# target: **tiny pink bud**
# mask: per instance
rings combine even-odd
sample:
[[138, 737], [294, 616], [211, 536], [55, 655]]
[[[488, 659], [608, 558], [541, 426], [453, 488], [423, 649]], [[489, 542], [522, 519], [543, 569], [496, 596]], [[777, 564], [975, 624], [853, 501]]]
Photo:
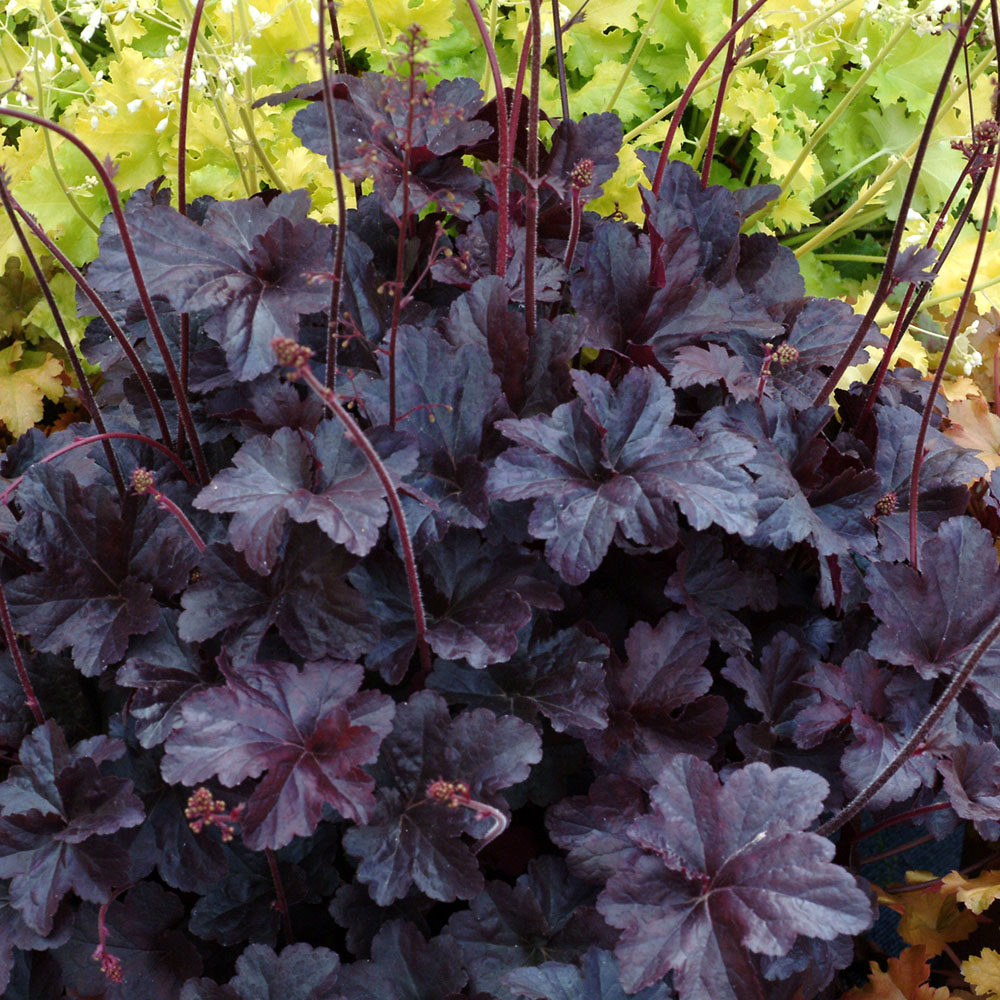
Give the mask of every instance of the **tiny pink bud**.
[[137, 494], [145, 494], [155, 491], [155, 480], [153, 475], [147, 468], [139, 467], [132, 472], [132, 487]]
[[792, 345], [784, 343], [775, 348], [772, 356], [773, 362], [779, 365], [790, 365], [796, 363], [799, 358], [799, 350]]

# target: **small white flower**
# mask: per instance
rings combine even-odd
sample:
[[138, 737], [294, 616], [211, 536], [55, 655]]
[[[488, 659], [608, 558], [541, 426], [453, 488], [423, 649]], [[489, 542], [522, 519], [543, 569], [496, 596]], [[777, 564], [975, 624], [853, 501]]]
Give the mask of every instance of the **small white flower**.
[[158, 133], [163, 133], [168, 125], [169, 120], [169, 116], [165, 116], [159, 121], [155, 127], [155, 131]]
[[100, 9], [96, 9], [91, 12], [87, 23], [81, 32], [81, 39], [86, 42], [90, 41], [100, 25], [102, 19], [102, 15]]
[[116, 12], [113, 18], [114, 24], [120, 24], [124, 21], [128, 14], [128, 12], [125, 8]]
[[97, 115], [92, 115], [90, 119], [90, 125], [92, 129], [96, 131], [99, 126], [99, 119]]
[[49, 52], [42, 61], [40, 65], [41, 70], [47, 73], [54, 73], [56, 66], [56, 62], [54, 54], [55, 53]]
[[823, 81], [819, 73], [816, 73], [811, 84], [810, 88], [813, 92], [820, 93], [823, 91], [824, 87]]
[[870, 58], [866, 52], [864, 52], [860, 55], [859, 62], [860, 65], [863, 70], [867, 70], [871, 66], [871, 62]]
[[72, 56], [75, 54], [75, 50], [72, 44], [67, 39], [60, 42], [61, 52], [66, 56]]
[[138, 98], [129, 102], [126, 106], [129, 112], [134, 114], [136, 112], [140, 109], [143, 103], [143, 98]]

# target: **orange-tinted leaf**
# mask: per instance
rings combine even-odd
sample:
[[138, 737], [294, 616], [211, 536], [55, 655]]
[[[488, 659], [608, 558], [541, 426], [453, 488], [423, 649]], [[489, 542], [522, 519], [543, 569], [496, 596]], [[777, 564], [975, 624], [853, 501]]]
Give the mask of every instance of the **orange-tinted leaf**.
[[992, 412], [986, 399], [980, 395], [964, 399], [951, 401], [947, 409], [951, 426], [945, 429], [945, 433], [959, 445], [976, 450], [978, 458], [985, 462], [991, 470], [1000, 467], [1000, 418]]
[[[909, 944], [925, 946], [929, 956], [940, 954], [946, 944], [966, 939], [978, 925], [973, 914], [960, 908], [955, 897], [949, 893], [943, 894], [939, 883], [932, 888], [924, 891], [896, 895], [893, 908], [902, 914], [897, 933]], [[914, 884], [934, 877], [928, 872], [907, 872], [906, 876], [908, 884]]]
[[925, 947], [909, 947], [898, 958], [889, 959], [887, 971], [883, 972], [876, 963], [871, 963], [872, 974], [867, 986], [849, 991], [840, 1000], [950, 1000], [951, 994], [945, 986], [936, 988], [926, 985], [932, 971], [927, 962], [927, 953]]

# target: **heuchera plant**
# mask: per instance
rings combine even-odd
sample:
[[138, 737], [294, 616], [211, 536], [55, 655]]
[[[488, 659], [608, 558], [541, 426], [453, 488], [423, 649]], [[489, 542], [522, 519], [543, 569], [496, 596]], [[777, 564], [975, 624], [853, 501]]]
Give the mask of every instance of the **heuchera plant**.
[[[164, 182], [148, 185], [103, 223], [99, 257], [77, 278], [97, 385], [80, 379], [91, 424], [23, 435], [3, 456], [0, 699], [0, 983], [11, 1000], [94, 997], [136, 1000], [361, 1000], [367, 998], [514, 1000], [767, 1000], [839, 996], [855, 979], [878, 904], [859, 845], [871, 831], [909, 818], [939, 838], [965, 822], [987, 843], [1000, 835], [998, 684], [1000, 480], [941, 431], [934, 384], [892, 370], [830, 398], [844, 370], [887, 341], [870, 320], [890, 291], [928, 285], [935, 254], [900, 250], [900, 226], [869, 316], [841, 302], [807, 297], [795, 257], [772, 238], [739, 231], [778, 189], [723, 190], [664, 153], [648, 158], [644, 227], [582, 211], [615, 169], [623, 128], [613, 113], [555, 122], [550, 141], [539, 141], [540, 5], [533, 0], [527, 96], [496, 89], [492, 101], [468, 78], [429, 85], [421, 77], [419, 31], [408, 33], [396, 75], [336, 75], [272, 100], [303, 99], [292, 128], [336, 173], [375, 188], [333, 228], [311, 219], [303, 191], [188, 203]], [[13, 225], [45, 239], [3, 181], [0, 196]], [[990, 162], [983, 215], [989, 217], [997, 179], [992, 133], [980, 153]], [[959, 26], [939, 97], [979, 6]], [[917, 986], [930, 975], [921, 952], [905, 959]], [[998, 855], [980, 847], [960, 880]], [[334, 11], [320, 8], [321, 38]]]

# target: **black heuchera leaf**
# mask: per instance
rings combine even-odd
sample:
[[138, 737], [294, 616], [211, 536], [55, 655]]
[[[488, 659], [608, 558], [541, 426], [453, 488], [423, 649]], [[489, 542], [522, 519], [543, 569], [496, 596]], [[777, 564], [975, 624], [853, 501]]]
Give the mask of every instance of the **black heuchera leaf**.
[[474, 852], [462, 835], [477, 839], [485, 835], [490, 826], [463, 808], [452, 809], [427, 799], [427, 785], [438, 778], [466, 783], [472, 798], [507, 812], [499, 790], [526, 779], [531, 765], [541, 760], [541, 741], [532, 727], [511, 716], [498, 719], [486, 709], [463, 712], [452, 720], [442, 698], [431, 691], [419, 692], [398, 710], [391, 735], [385, 739], [375, 772], [378, 804], [369, 826], [349, 828], [343, 840], [347, 852], [362, 859], [356, 877], [368, 885], [373, 899], [383, 906], [405, 896], [413, 884], [430, 898], [448, 901], [473, 898], [482, 888], [483, 881]]
[[[296, 337], [301, 315], [322, 311], [329, 306], [330, 295], [327, 283], [310, 281], [312, 275], [330, 271], [331, 230], [306, 217], [311, 204], [308, 192], [301, 190], [279, 195], [267, 203], [258, 198], [211, 204], [202, 226], [165, 205], [130, 207], [128, 216], [130, 231], [150, 295], [164, 295], [177, 312], [211, 311], [205, 325], [206, 332], [223, 346], [231, 373], [242, 382], [272, 370], [276, 362], [271, 342], [276, 336]], [[88, 278], [97, 291], [138, 296], [114, 219], [110, 215], [102, 226], [100, 257], [88, 268]]]
[[368, 1000], [375, 997], [390, 997], [394, 1000], [437, 1000], [462, 990], [468, 979], [459, 953], [450, 937], [442, 936], [427, 942], [413, 924], [403, 920], [392, 920], [380, 929], [372, 944], [372, 959], [342, 967], [338, 980], [338, 996], [346, 1000]]
[[107, 1000], [161, 1000], [178, 995], [182, 982], [201, 973], [202, 963], [197, 951], [182, 929], [186, 909], [177, 896], [150, 882], [140, 882], [129, 890], [123, 899], [115, 899], [107, 909], [106, 926], [108, 932], [105, 944], [109, 953], [121, 961], [123, 981], [119, 983], [108, 981], [93, 955], [99, 942], [97, 906], [84, 905], [78, 913], [73, 935], [67, 943], [55, 953], [60, 962], [67, 985], [79, 996], [99, 996]]
[[773, 956], [788, 954], [799, 935], [825, 940], [865, 930], [871, 923], [871, 904], [851, 875], [831, 862], [835, 848], [828, 840], [800, 830], [818, 816], [829, 789], [821, 777], [792, 767], [773, 770], [762, 764], [752, 764], [732, 774], [723, 787], [708, 763], [681, 754], [661, 771], [659, 783], [651, 792], [652, 813], [634, 821], [627, 831], [637, 845], [652, 853], [638, 855], [610, 879], [597, 904], [604, 918], [624, 932], [615, 950], [626, 990], [633, 991], [651, 985], [671, 972], [681, 1000], [765, 1000], [770, 994], [750, 953]]
[[50, 720], [27, 736], [20, 747], [20, 762], [0, 786], [0, 878], [10, 878], [10, 901], [33, 931], [44, 936], [50, 934], [60, 900], [70, 889], [85, 900], [103, 904], [109, 897], [113, 888], [128, 882], [128, 853], [110, 834], [143, 822], [142, 804], [132, 792], [132, 782], [101, 775], [97, 765], [120, 755], [124, 749], [121, 742], [98, 736], [69, 748], [60, 726]]
[[[947, 520], [920, 549], [919, 572], [904, 564], [873, 563], [865, 578], [871, 592], [870, 603], [880, 622], [868, 649], [873, 656], [895, 664], [913, 666], [922, 677], [931, 678], [959, 669], [990, 624], [1000, 615], [1000, 572], [991, 534], [967, 516]], [[971, 677], [970, 684], [991, 707], [1000, 707], [996, 670], [1000, 667], [1000, 655], [988, 650]]]
[[46, 465], [37, 467], [19, 488], [18, 499], [25, 512], [14, 535], [35, 562], [44, 567], [42, 572], [24, 575], [7, 584], [7, 596], [17, 629], [28, 634], [38, 648], [56, 653], [71, 645], [75, 665], [84, 675], [95, 676], [125, 655], [129, 637], [151, 632], [159, 622], [159, 600], [171, 596], [186, 583], [189, 570], [197, 560], [197, 553], [174, 519], [151, 504], [141, 504], [138, 515], [125, 517], [113, 492], [99, 483], [82, 488], [70, 473]]
[[[472, 197], [481, 180], [460, 161], [464, 151], [492, 134], [491, 126], [480, 120], [472, 120], [481, 108], [483, 93], [475, 81], [465, 78], [446, 80], [429, 90], [424, 79], [416, 78], [413, 102], [409, 98], [410, 81], [367, 72], [360, 77], [334, 75], [333, 86], [342, 171], [356, 182], [373, 177], [375, 194], [394, 217], [403, 216], [402, 180], [408, 144], [408, 195], [410, 212], [419, 212], [434, 201], [450, 214], [471, 220], [479, 209], [478, 200]], [[306, 147], [329, 158], [330, 148], [326, 113], [321, 102], [315, 102], [296, 113], [292, 128]]]
[[470, 972], [473, 988], [487, 991], [507, 1000], [515, 1000], [518, 994], [503, 982], [507, 975], [530, 963], [540, 955], [559, 961], [575, 961], [591, 945], [610, 948], [615, 938], [614, 932], [605, 925], [593, 908], [597, 889], [578, 880], [568, 873], [562, 858], [544, 856], [529, 862], [527, 873], [519, 877], [515, 886], [493, 880], [470, 904], [469, 909], [453, 914], [445, 932], [458, 941]]
[[621, 120], [613, 111], [600, 114], [587, 115], [578, 121], [561, 121], [554, 131], [551, 146], [541, 171], [544, 184], [551, 188], [563, 199], [568, 199], [573, 188], [579, 189], [581, 203], [586, 203], [600, 196], [604, 183], [611, 178], [618, 166], [618, 151], [621, 147], [623, 132]]
[[249, 945], [236, 961], [237, 974], [231, 979], [227, 987], [219, 987], [209, 979], [189, 980], [181, 991], [179, 1000], [337, 1000], [341, 995], [335, 988], [339, 966], [339, 957], [328, 949], [301, 943], [288, 946], [279, 954], [264, 944]]
[[601, 376], [584, 372], [572, 373], [579, 398], [556, 408], [550, 417], [498, 421], [497, 427], [520, 447], [506, 450], [497, 460], [487, 483], [492, 497], [509, 500], [537, 499], [528, 527], [534, 537], [546, 540], [547, 559], [568, 583], [581, 584], [602, 562], [617, 532], [635, 543], [661, 549], [674, 543], [678, 532], [675, 503], [697, 530], [716, 523], [731, 532], [750, 534], [757, 523], [753, 511], [756, 499], [749, 474], [741, 466], [753, 458], [753, 446], [746, 437], [722, 432], [700, 435], [684, 427], [670, 426], [674, 413], [674, 395], [655, 370], [633, 368], [615, 389]]
[[242, 838], [251, 849], [280, 848], [296, 837], [314, 833], [327, 804], [346, 817], [363, 822], [373, 809], [372, 781], [360, 767], [377, 759], [380, 743], [390, 730], [394, 707], [390, 697], [374, 691], [359, 692], [364, 670], [360, 665], [336, 662], [307, 663], [301, 672], [292, 664], [271, 662], [243, 666], [238, 673], [228, 671], [226, 686], [205, 690], [189, 697], [181, 708], [182, 722], [168, 740], [161, 767], [166, 781], [194, 786], [216, 775], [227, 788], [268, 771], [249, 799], [242, 821]]
[[630, 631], [625, 644], [628, 661], [624, 667], [614, 656], [606, 671], [611, 704], [608, 727], [600, 732], [586, 734], [586, 745], [591, 754], [606, 767], [649, 786], [664, 764], [678, 752], [691, 752], [707, 758], [715, 750], [715, 738], [724, 726], [728, 709], [723, 698], [707, 694], [712, 684], [712, 675], [703, 665], [709, 653], [710, 635], [704, 621], [682, 612], [671, 612], [654, 627], [639, 621]]
[[519, 643], [518, 650], [507, 663], [476, 670], [456, 662], [438, 661], [427, 681], [428, 687], [439, 691], [452, 703], [488, 708], [498, 714], [511, 711], [533, 724], [539, 713], [546, 717], [557, 732], [602, 729], [607, 725], [608, 696], [605, 688], [603, 664], [609, 650], [604, 644], [574, 628], [548, 635], [530, 634]]
[[181, 639], [200, 642], [220, 634], [235, 664], [253, 660], [270, 626], [275, 626], [289, 646], [305, 659], [318, 660], [328, 657], [357, 657], [373, 646], [378, 637], [377, 625], [359, 594], [348, 585], [344, 577], [353, 562], [314, 525], [292, 526], [285, 554], [268, 578], [259, 577], [227, 544], [211, 543], [200, 556], [200, 578], [183, 593], [179, 629]]
[[[234, 469], [223, 469], [195, 499], [194, 506], [217, 513], [234, 513], [229, 529], [231, 542], [255, 572], [265, 574], [275, 565], [288, 516], [298, 523], [315, 522], [329, 538], [357, 556], [366, 556], [378, 540], [379, 530], [389, 517], [384, 488], [360, 449], [349, 439], [339, 421], [322, 421], [312, 436], [283, 426], [271, 437], [255, 436], [241, 448], [233, 458]], [[394, 453], [381, 456], [392, 472], [401, 478], [416, 465], [416, 448], [401, 435], [393, 436]]]
[[[421, 458], [419, 471], [409, 479], [440, 506], [436, 513], [423, 506], [415, 512], [420, 519], [435, 518], [415, 532], [419, 541], [438, 541], [450, 525], [484, 528], [489, 514], [485, 487], [486, 471], [478, 459], [484, 423], [500, 399], [500, 383], [492, 371], [489, 357], [475, 344], [454, 348], [433, 330], [402, 326], [399, 331], [396, 348], [397, 408], [401, 427], [417, 437]], [[388, 360], [382, 357], [383, 377], [361, 390], [365, 404], [376, 424], [389, 423]]]
[[944, 778], [944, 788], [956, 813], [964, 819], [973, 820], [978, 833], [986, 840], [1000, 839], [1000, 750], [994, 742], [969, 746], [964, 745], [955, 749], [950, 758], [939, 763], [938, 768]]
[[[593, 946], [584, 954], [579, 966], [547, 961], [536, 967], [526, 967], [509, 974], [504, 981], [506, 985], [530, 1000], [629, 1000], [620, 983], [617, 960], [611, 952]], [[629, 996], [636, 1000], [673, 1000], [675, 994], [667, 984], [661, 982]]]
[[0, 992], [7, 989], [15, 961], [15, 948], [27, 951], [45, 950], [59, 947], [68, 939], [72, 929], [72, 915], [68, 905], [63, 905], [58, 909], [51, 932], [47, 935], [40, 934], [29, 927], [20, 912], [11, 905], [8, 884], [0, 882]]

